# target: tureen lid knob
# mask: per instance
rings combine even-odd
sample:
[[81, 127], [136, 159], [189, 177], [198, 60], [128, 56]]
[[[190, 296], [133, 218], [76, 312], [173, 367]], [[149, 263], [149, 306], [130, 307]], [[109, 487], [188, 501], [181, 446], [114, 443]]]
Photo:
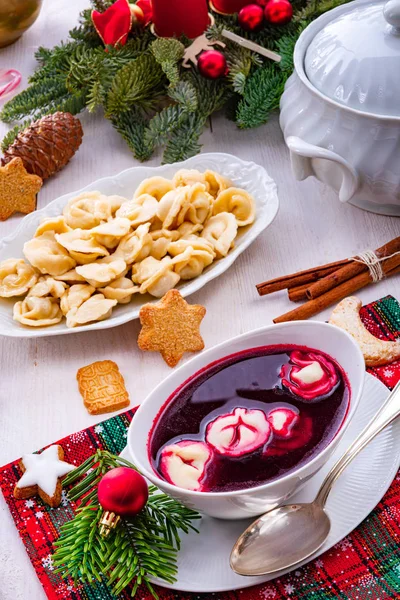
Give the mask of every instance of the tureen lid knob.
[[385, 20], [391, 25], [400, 33], [400, 0], [389, 0], [384, 6], [383, 12]]

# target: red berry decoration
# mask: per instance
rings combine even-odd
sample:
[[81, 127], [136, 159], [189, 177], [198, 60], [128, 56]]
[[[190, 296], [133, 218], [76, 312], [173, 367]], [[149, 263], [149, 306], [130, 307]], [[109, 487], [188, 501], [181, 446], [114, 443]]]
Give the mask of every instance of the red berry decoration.
[[269, 0], [266, 5], [264, 11], [265, 19], [269, 22], [274, 24], [281, 25], [285, 24], [291, 21], [293, 15], [293, 11], [291, 3], [287, 0]]
[[261, 28], [264, 18], [264, 12], [262, 7], [257, 4], [249, 4], [241, 9], [238, 15], [238, 20], [240, 27], [246, 31], [255, 31]]
[[133, 516], [140, 512], [145, 505], [148, 499], [148, 486], [143, 476], [131, 468], [125, 467], [117, 467], [109, 471], [103, 476], [98, 485], [98, 499], [100, 504], [104, 510], [120, 516]]
[[221, 52], [214, 50], [202, 52], [198, 58], [198, 62], [197, 66], [200, 73], [203, 77], [210, 79], [217, 79], [224, 76], [228, 73], [228, 67], [226, 57]]

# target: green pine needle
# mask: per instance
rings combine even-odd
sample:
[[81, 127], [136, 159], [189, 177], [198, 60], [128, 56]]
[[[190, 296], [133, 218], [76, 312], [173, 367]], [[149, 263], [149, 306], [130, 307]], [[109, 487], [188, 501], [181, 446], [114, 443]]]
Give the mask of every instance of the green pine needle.
[[53, 556], [53, 563], [63, 578], [71, 578], [76, 584], [80, 582], [105, 581], [116, 597], [127, 587], [132, 585], [131, 597], [135, 596], [140, 585], [144, 584], [153, 596], [158, 598], [150, 582], [150, 578], [157, 578], [173, 584], [176, 580], [177, 566], [177, 555], [180, 545], [180, 531], [187, 533], [191, 530], [197, 531], [191, 521], [201, 518], [199, 514], [185, 507], [175, 500], [161, 493], [153, 486], [149, 486], [149, 500], [140, 513], [134, 517], [121, 519], [120, 524], [107, 538], [101, 538], [99, 524], [103, 512], [97, 500], [97, 485], [102, 475], [112, 468], [119, 466], [135, 467], [123, 458], [113, 455], [106, 451], [97, 450], [95, 454], [87, 460], [79, 467], [67, 475], [63, 482], [63, 486], [76, 485], [67, 493], [71, 500], [81, 502], [74, 519], [62, 525], [59, 538], [54, 544], [56, 550]]
[[145, 139], [145, 135], [147, 124], [147, 120], [140, 110], [133, 108], [132, 109], [118, 115], [112, 115], [111, 120], [113, 126], [121, 135], [136, 158], [141, 161], [148, 160], [154, 151], [154, 147], [150, 140]]

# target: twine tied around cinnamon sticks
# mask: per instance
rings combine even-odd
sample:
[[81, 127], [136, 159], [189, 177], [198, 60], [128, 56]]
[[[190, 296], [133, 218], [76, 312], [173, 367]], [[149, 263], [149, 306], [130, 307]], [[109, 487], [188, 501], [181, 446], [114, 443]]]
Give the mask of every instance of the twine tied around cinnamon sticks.
[[304, 304], [274, 319], [274, 323], [307, 319], [371, 283], [375, 283], [385, 278], [400, 272], [400, 236], [374, 251], [368, 250], [353, 257], [330, 263], [281, 277], [261, 283], [256, 286], [259, 295], [263, 296], [280, 290], [287, 289], [290, 300], [296, 302], [307, 300]]

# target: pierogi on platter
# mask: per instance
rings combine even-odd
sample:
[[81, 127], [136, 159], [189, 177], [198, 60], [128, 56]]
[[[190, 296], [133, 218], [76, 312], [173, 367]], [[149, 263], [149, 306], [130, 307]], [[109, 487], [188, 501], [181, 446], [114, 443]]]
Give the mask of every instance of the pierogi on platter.
[[109, 196], [97, 191], [84, 192], [69, 200], [61, 214], [44, 219], [37, 228], [32, 239], [25, 242], [22, 251], [24, 258], [10, 258], [0, 263], [0, 297], [15, 299], [13, 317], [21, 326], [42, 327], [58, 324], [64, 319], [69, 328], [109, 318], [119, 304], [127, 304], [135, 297], [148, 294], [160, 299], [171, 289], [199, 276], [216, 260], [223, 260], [233, 247], [240, 227], [251, 225], [255, 219], [255, 202], [251, 195], [217, 172], [209, 170], [203, 172], [193, 169], [181, 169], [176, 172], [172, 179], [156, 176], [143, 180], [129, 199], [115, 194]]

